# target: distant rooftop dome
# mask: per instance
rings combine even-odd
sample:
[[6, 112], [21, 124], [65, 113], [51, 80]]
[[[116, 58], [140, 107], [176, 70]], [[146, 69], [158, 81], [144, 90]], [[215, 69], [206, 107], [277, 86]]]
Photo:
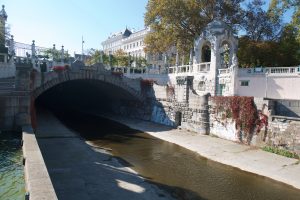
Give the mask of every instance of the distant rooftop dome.
[[127, 27], [126, 28], [123, 33], [124, 38], [125, 37], [129, 37], [132, 33]]
[[2, 6], [2, 10], [0, 12], [0, 17], [1, 17], [6, 20], [7, 20], [8, 15], [7, 14], [5, 10], [5, 6], [3, 4]]

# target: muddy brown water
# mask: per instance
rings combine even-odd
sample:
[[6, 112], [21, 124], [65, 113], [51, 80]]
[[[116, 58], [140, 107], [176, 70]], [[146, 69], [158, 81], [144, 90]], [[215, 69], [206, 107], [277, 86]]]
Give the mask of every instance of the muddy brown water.
[[242, 171], [238, 169], [215, 162], [202, 157], [195, 153], [179, 146], [153, 137], [148, 134], [135, 130], [129, 128], [113, 121], [98, 117], [73, 113], [71, 114], [64, 113], [57, 116], [70, 128], [74, 130], [87, 140], [100, 147], [110, 149], [113, 155], [119, 159], [125, 165], [131, 168], [144, 177], [148, 181], [155, 184], [169, 192], [177, 199], [201, 199], [226, 200], [300, 200], [300, 191], [290, 186], [272, 180], [264, 177]]

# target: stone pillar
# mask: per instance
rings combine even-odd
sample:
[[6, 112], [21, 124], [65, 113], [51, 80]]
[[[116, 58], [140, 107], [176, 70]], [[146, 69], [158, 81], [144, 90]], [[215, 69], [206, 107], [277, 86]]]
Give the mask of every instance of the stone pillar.
[[176, 70], [175, 68], [176, 73], [178, 73], [179, 59], [179, 54], [177, 50], [176, 55], [176, 60], [175, 64], [176, 66]]
[[15, 56], [15, 50], [14, 41], [14, 37], [15, 36], [11, 35], [11, 38], [9, 42], [9, 54], [13, 56], [14, 54]]
[[2, 10], [0, 12], [0, 62], [2, 62], [7, 63], [8, 57], [8, 48], [5, 47], [5, 24], [7, 19], [7, 15], [4, 8], [6, 7], [3, 4], [2, 6]]
[[169, 71], [168, 64], [168, 60], [167, 53], [164, 53], [164, 63], [165, 73], [167, 73], [168, 75]]
[[210, 94], [207, 94], [200, 97], [202, 101], [200, 105], [201, 115], [202, 125], [201, 123], [202, 130], [200, 130], [200, 134], [204, 134], [209, 135], [210, 133], [210, 128], [209, 111], [209, 100]]
[[36, 57], [36, 51], [35, 44], [35, 40], [32, 41], [31, 50], [31, 54], [33, 59], [37, 58]]
[[100, 52], [99, 63], [103, 64], [103, 52], [102, 51]]
[[[30, 95], [31, 87], [31, 79], [30, 75], [32, 70], [32, 63], [30, 62], [22, 63], [17, 61], [16, 66], [15, 87], [16, 92], [17, 90], [16, 97], [17, 99], [18, 97], [18, 102], [17, 109], [18, 111], [15, 116], [15, 126], [18, 127], [25, 125], [30, 125], [31, 123], [30, 111], [31, 99]], [[18, 95], [22, 93], [24, 94], [20, 95]]]
[[190, 68], [189, 66], [189, 72], [192, 73], [193, 71], [193, 49], [190, 50], [189, 64]]
[[65, 60], [64, 53], [64, 46], [62, 44], [61, 55], [61, 62], [64, 63], [64, 58]]
[[7, 20], [7, 16], [8, 17], [5, 10], [5, 6], [3, 4], [2, 6], [2, 10], [0, 12], [0, 47], [5, 47], [5, 32], [6, 32], [5, 28], [5, 24]]
[[191, 87], [192, 89], [193, 81], [194, 76], [177, 76], [176, 79], [176, 91], [175, 93], [177, 97], [177, 101], [180, 102], [188, 103], [189, 101], [189, 94]]
[[218, 86], [217, 88], [218, 82], [217, 78], [218, 74], [218, 65], [220, 60], [219, 57], [220, 57], [219, 52], [218, 43], [219, 45], [218, 39], [215, 37], [213, 41], [211, 41], [211, 59], [210, 70], [209, 74], [211, 82], [210, 89], [210, 91], [209, 92], [214, 96], [218, 94]]

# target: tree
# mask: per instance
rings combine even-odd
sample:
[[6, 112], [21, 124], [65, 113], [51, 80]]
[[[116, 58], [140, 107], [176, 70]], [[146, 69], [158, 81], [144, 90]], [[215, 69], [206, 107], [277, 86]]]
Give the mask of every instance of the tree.
[[243, 0], [222, 1], [216, 0], [149, 0], [146, 8], [145, 21], [145, 25], [150, 27], [152, 31], [146, 36], [145, 41], [146, 46], [145, 50], [149, 53], [161, 53], [166, 52], [175, 46], [179, 52], [184, 53], [189, 52], [189, 51], [193, 45], [194, 39], [201, 33], [208, 23], [218, 16], [225, 22], [233, 26], [239, 24], [241, 12], [240, 4]]
[[[267, 11], [262, 10], [263, 1], [259, 0], [255, 0], [247, 5], [247, 9], [245, 12], [245, 18], [243, 25], [246, 31], [246, 36], [239, 38], [239, 47], [238, 54], [239, 62], [242, 67], [252, 66], [257, 66], [259, 65], [271, 67], [278, 66], [292, 66], [299, 65], [300, 61], [300, 0], [272, 0]], [[293, 9], [293, 14], [291, 22], [287, 24], [283, 24], [281, 18], [288, 9]]]
[[120, 49], [116, 51], [114, 55], [115, 59], [116, 57], [117, 66], [128, 66], [129, 64], [129, 57], [126, 52], [125, 52], [121, 49]]
[[141, 57], [137, 57], [135, 61], [137, 66], [137, 67], [142, 68], [147, 66], [148, 64], [147, 65], [147, 60], [145, 58]]
[[281, 32], [283, 28], [282, 21], [282, 10], [278, 6], [277, 0], [272, 0], [267, 11], [263, 10], [263, 6], [266, 2], [262, 0], [254, 0], [249, 2], [244, 13], [244, 17], [242, 21], [242, 27], [245, 31], [247, 36], [252, 40], [256, 41], [271, 40], [277, 40], [280, 36]]
[[88, 52], [89, 57], [86, 61], [87, 66], [88, 65], [92, 65], [100, 62], [101, 56], [101, 52], [102, 51], [91, 48]]
[[[41, 56], [48, 58], [49, 58], [55, 61], [61, 61], [61, 56], [62, 58], [61, 52], [60, 50], [54, 49], [48, 49], [42, 52], [43, 55], [38, 55]], [[70, 56], [70, 54], [66, 51], [64, 51], [64, 61], [66, 61]]]

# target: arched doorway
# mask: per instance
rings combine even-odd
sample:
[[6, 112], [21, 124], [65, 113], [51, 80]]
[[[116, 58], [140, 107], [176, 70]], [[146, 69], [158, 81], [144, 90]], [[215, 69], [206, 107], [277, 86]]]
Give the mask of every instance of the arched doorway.
[[201, 63], [207, 62], [211, 62], [211, 46], [209, 42], [207, 42], [202, 46], [201, 53]]

